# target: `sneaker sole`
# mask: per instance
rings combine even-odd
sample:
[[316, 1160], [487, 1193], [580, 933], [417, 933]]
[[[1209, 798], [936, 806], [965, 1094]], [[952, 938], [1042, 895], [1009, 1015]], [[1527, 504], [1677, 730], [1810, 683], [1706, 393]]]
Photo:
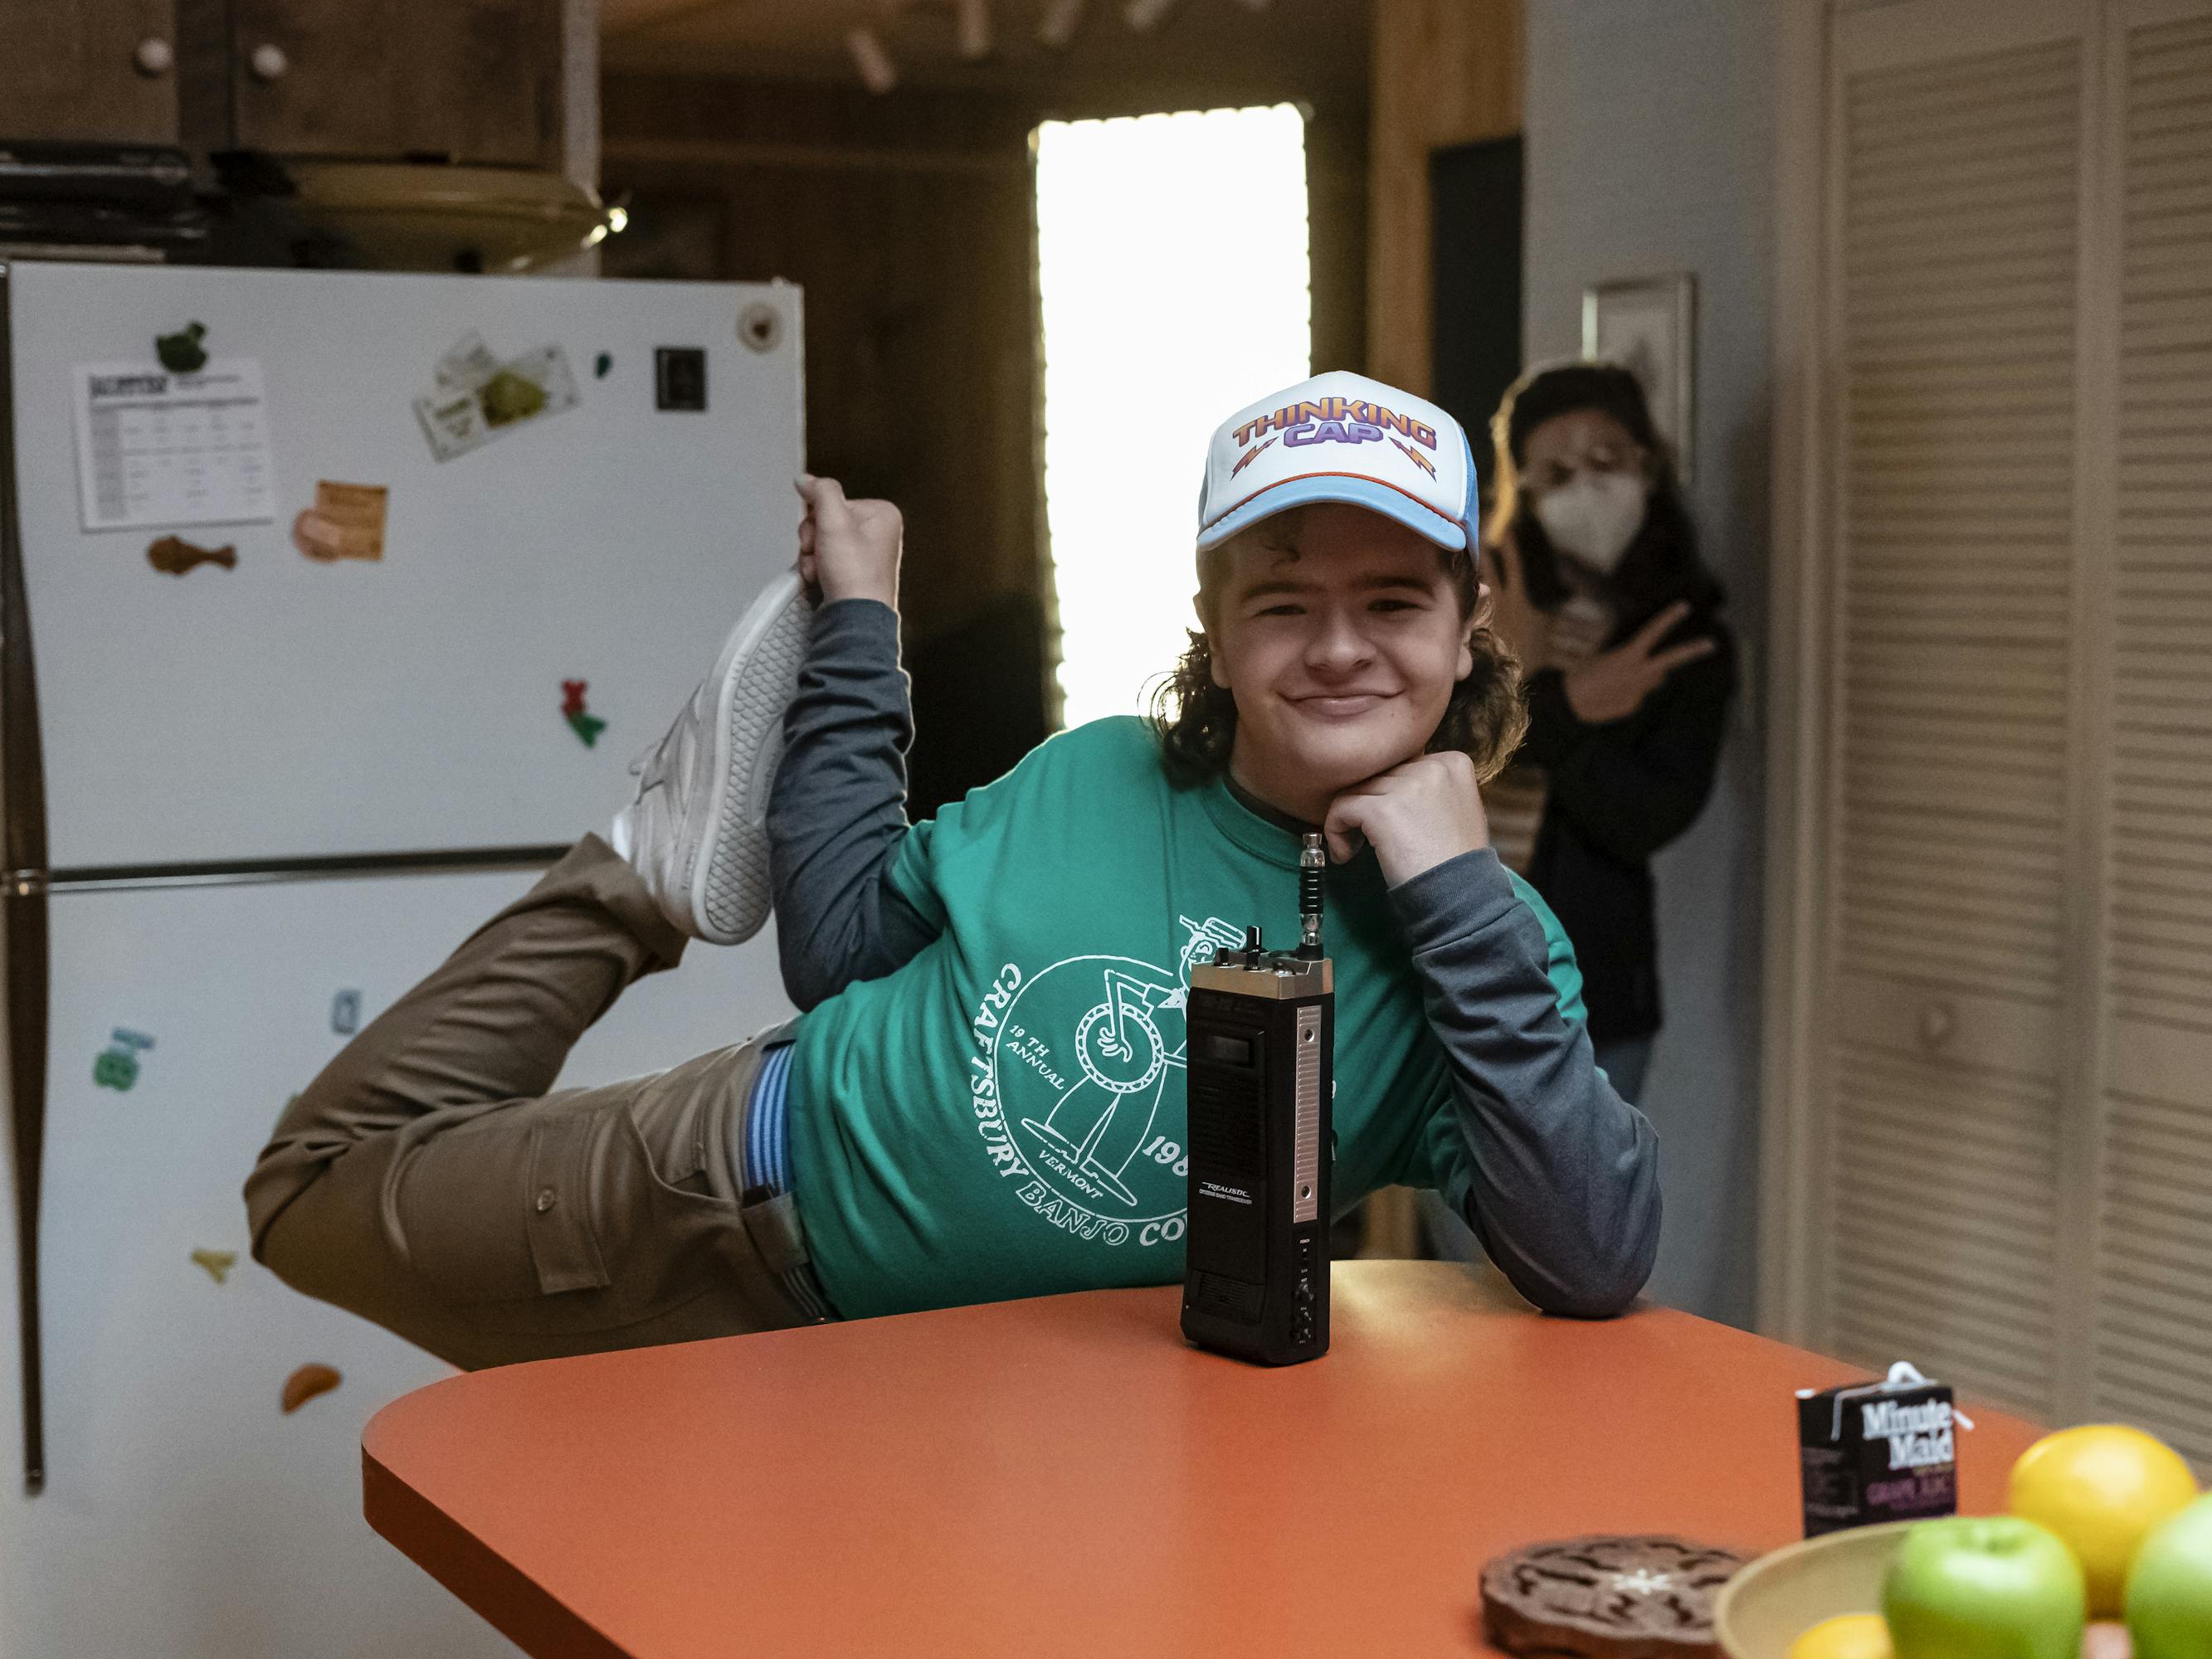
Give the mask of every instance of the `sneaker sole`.
[[759, 596], [733, 631], [714, 670], [717, 696], [714, 775], [702, 796], [690, 887], [690, 905], [702, 939], [717, 945], [735, 945], [751, 938], [764, 925], [772, 909], [769, 852], [765, 827], [768, 798], [783, 746], [783, 715], [793, 696], [811, 615], [796, 572], [785, 572]]

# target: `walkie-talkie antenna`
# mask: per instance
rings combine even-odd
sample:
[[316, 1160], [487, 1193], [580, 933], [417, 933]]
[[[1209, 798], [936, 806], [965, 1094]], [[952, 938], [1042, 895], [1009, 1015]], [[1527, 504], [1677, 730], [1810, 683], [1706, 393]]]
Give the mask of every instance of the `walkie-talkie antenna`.
[[1323, 905], [1322, 890], [1327, 859], [1322, 834], [1316, 831], [1304, 835], [1300, 860], [1299, 902], [1302, 936], [1296, 955], [1301, 959], [1317, 960], [1324, 955], [1321, 937]]

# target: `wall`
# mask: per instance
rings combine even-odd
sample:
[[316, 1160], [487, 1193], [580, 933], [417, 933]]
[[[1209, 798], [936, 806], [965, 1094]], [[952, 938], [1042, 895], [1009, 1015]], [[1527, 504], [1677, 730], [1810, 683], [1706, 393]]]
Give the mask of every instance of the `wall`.
[[1762, 765], [1759, 718], [1768, 536], [1767, 477], [1773, 246], [1774, 26], [1767, 0], [1528, 0], [1527, 18], [1525, 331], [1531, 361], [1578, 352], [1582, 289], [1601, 280], [1690, 270], [1698, 281], [1695, 507], [1709, 558], [1730, 591], [1732, 623], [1747, 646], [1745, 683], [1713, 800], [1699, 823], [1656, 860], [1667, 1019], [1644, 1103], [1662, 1136], [1668, 1222], [1651, 1294], [1700, 1314], [1748, 1325], [1754, 1301]]
[[1297, 98], [1308, 104], [1315, 350], [1320, 362], [1357, 365], [1364, 354], [1366, 120], [1361, 70], [1319, 61], [1280, 82], [1176, 75], [1041, 93], [909, 85], [875, 98], [846, 80], [780, 82], [614, 70], [602, 82], [605, 191], [631, 204], [631, 228], [604, 246], [607, 275], [659, 279], [791, 279], [805, 288], [808, 453], [816, 469], [900, 504], [908, 525], [902, 608], [907, 665], [914, 676], [918, 735], [910, 758], [910, 801], [919, 814], [1001, 774], [1047, 732], [1051, 615], [1037, 501], [1036, 366], [1029, 133], [1038, 119]]
[[[1432, 262], [1431, 154], [1439, 148], [1513, 135], [1521, 128], [1522, 73], [1522, 0], [1370, 0], [1364, 355], [1333, 358], [1316, 327], [1316, 368], [1355, 367], [1384, 382], [1425, 395], [1431, 391]], [[1401, 1258], [1422, 1254], [1413, 1193], [1395, 1187], [1377, 1192], [1364, 1207], [1364, 1255]], [[1317, 325], [1324, 266], [1318, 234], [1316, 240]]]
[[1521, 131], [1523, 70], [1523, 0], [1372, 0], [1367, 373], [1389, 384], [1425, 395], [1431, 375], [1431, 262], [1430, 153], [1436, 149], [1512, 135]]
[[908, 766], [913, 804], [922, 813], [1004, 771], [1047, 733], [1035, 479], [1035, 328], [1030, 315], [1030, 181], [1024, 115], [1003, 99], [910, 88], [879, 100], [851, 85], [743, 82], [692, 76], [609, 74], [603, 85], [605, 177], [609, 192], [630, 196], [631, 228], [604, 246], [610, 276], [793, 281], [805, 289], [807, 454], [811, 466], [860, 495], [896, 501], [907, 523], [901, 607], [907, 665], [915, 677], [918, 733]]

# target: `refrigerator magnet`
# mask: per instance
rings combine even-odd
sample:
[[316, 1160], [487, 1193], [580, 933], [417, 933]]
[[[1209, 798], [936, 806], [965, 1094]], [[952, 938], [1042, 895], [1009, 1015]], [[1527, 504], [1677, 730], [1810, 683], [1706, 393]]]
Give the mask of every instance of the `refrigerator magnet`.
[[314, 505], [296, 515], [292, 530], [292, 544], [305, 556], [325, 563], [344, 559], [380, 561], [383, 554], [388, 493], [387, 486], [317, 480]]
[[589, 713], [586, 705], [587, 681], [563, 679], [562, 683], [563, 696], [562, 709], [563, 717], [586, 747], [594, 746], [598, 737], [605, 727], [606, 722]]
[[237, 567], [235, 546], [229, 544], [212, 549], [197, 545], [174, 535], [163, 536], [149, 544], [146, 558], [155, 571], [173, 576], [183, 576], [204, 563], [213, 563], [227, 569]]
[[237, 1258], [237, 1252], [198, 1247], [191, 1252], [190, 1261], [204, 1270], [217, 1285], [223, 1285]]
[[435, 389], [415, 398], [415, 410], [437, 460], [450, 460], [535, 419], [574, 408], [580, 400], [565, 350], [557, 343], [540, 345], [505, 361], [499, 360], [473, 330], [441, 357], [434, 370]]
[[206, 366], [208, 356], [203, 343], [208, 331], [202, 323], [196, 320], [187, 323], [184, 328], [173, 333], [156, 336], [155, 341], [155, 355], [162, 367], [176, 374], [196, 374]]
[[336, 1369], [325, 1364], [311, 1363], [298, 1367], [285, 1379], [281, 1394], [282, 1410], [290, 1415], [312, 1399], [337, 1389], [342, 1383], [342, 1375]]
[[434, 382], [441, 389], [475, 392], [498, 373], [501, 363], [478, 331], [471, 329], [464, 333], [439, 360], [434, 368]]
[[125, 1028], [116, 1028], [112, 1034], [109, 1046], [96, 1055], [93, 1065], [93, 1077], [95, 1085], [125, 1092], [133, 1088], [141, 1070], [139, 1054], [155, 1046], [152, 1036]]
[[474, 391], [459, 390], [416, 396], [413, 405], [437, 461], [448, 461], [488, 441], [490, 434]]
[[334, 994], [331, 1013], [331, 1026], [334, 1033], [344, 1036], [353, 1035], [359, 1030], [362, 1005], [362, 994], [356, 989], [343, 989]]
[[655, 409], [663, 411], [704, 412], [708, 408], [706, 352], [702, 348], [664, 346], [655, 348]]

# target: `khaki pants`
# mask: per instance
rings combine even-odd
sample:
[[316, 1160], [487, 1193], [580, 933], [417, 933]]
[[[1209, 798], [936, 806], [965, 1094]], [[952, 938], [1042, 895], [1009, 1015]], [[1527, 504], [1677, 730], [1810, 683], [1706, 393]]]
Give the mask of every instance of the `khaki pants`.
[[811, 1322], [781, 1287], [778, 1274], [805, 1259], [789, 1199], [743, 1206], [738, 1194], [751, 1185], [732, 1163], [763, 1039], [706, 1054], [664, 1073], [599, 1087], [548, 1092], [574, 1042], [641, 975], [675, 966], [685, 945], [626, 863], [588, 836], [519, 902], [480, 929], [443, 966], [356, 1036], [284, 1111], [245, 1189], [254, 1255], [295, 1288], [367, 1317], [462, 1368], [710, 1337]]

